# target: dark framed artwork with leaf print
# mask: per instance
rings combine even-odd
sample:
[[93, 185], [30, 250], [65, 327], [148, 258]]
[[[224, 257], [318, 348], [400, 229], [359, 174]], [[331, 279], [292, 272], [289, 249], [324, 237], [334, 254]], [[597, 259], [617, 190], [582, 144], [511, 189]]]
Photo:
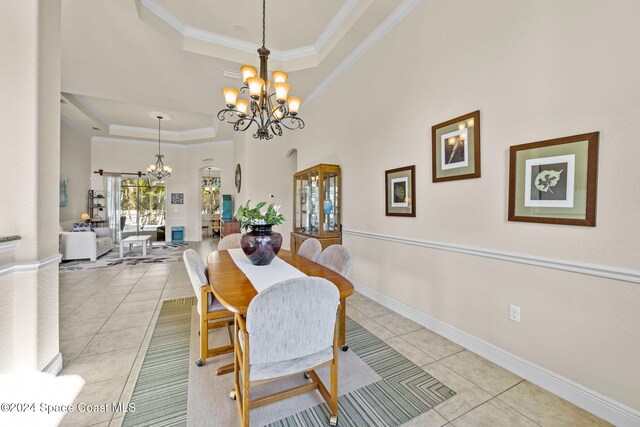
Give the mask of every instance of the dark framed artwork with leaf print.
[[415, 165], [393, 169], [385, 171], [385, 210], [386, 216], [397, 216], [416, 217], [415, 180]]
[[596, 204], [599, 132], [582, 134], [519, 145], [510, 147], [509, 190], [509, 206], [508, 217], [509, 221], [516, 221], [588, 226], [596, 226]]

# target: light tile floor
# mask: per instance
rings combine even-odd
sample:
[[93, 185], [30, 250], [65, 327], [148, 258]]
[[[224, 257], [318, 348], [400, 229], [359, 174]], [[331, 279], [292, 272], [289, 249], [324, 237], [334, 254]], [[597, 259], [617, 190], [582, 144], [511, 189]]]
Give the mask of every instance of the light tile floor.
[[[128, 403], [163, 300], [194, 295], [184, 264], [177, 262], [155, 265], [117, 266], [102, 269], [60, 273], [60, 345], [65, 367], [62, 374], [80, 374], [87, 383], [75, 402], [90, 404]], [[348, 315], [410, 360], [456, 391], [457, 395], [405, 425], [410, 427], [451, 426], [465, 427], [470, 426], [600, 426], [609, 424], [505, 370], [450, 341], [397, 314], [358, 293], [348, 299]], [[123, 413], [72, 412], [64, 418], [62, 426], [121, 426]], [[216, 241], [206, 240], [191, 246], [204, 257], [216, 248]]]

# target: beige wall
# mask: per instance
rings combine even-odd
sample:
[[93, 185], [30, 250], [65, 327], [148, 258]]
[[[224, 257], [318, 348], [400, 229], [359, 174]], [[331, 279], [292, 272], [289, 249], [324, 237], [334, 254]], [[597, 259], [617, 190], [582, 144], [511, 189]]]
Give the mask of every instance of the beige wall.
[[[341, 164], [343, 177], [343, 223], [345, 228], [476, 248], [638, 270], [640, 266], [640, 223], [634, 219], [640, 207], [640, 195], [635, 183], [640, 181], [640, 147], [635, 136], [638, 119], [640, 52], [640, 2], [591, 0], [502, 1], [424, 1], [301, 113], [308, 128], [293, 134], [300, 169], [322, 161]], [[640, 309], [640, 284], [613, 280], [345, 234], [344, 241], [355, 257], [351, 277], [367, 286], [516, 355], [636, 409], [640, 409]], [[507, 222], [509, 146], [592, 131], [601, 131], [598, 194], [598, 226], [594, 228]], [[431, 180], [431, 126], [477, 109], [481, 110], [482, 178], [433, 184]], [[417, 186], [417, 218], [384, 217], [384, 170], [416, 164]], [[522, 307], [522, 323], [508, 321], [508, 304]]]
[[290, 249], [290, 234], [293, 222], [293, 208], [292, 189], [293, 175], [296, 171], [297, 155], [289, 153], [292, 147], [289, 138], [285, 136], [268, 141], [262, 141], [254, 139], [250, 131], [242, 133], [237, 133], [234, 140], [235, 148], [234, 152], [235, 162], [241, 164], [242, 171], [242, 183], [240, 195], [234, 192], [234, 204], [236, 211], [239, 204], [251, 199], [251, 207], [261, 201], [265, 201], [269, 204], [280, 205], [280, 212], [285, 216], [285, 222], [272, 230], [279, 232], [283, 236], [282, 248]]
[[[231, 142], [220, 142], [215, 144], [177, 147], [162, 145], [162, 152], [165, 163], [171, 166], [172, 172], [171, 177], [167, 178], [167, 240], [171, 239], [170, 226], [185, 226], [186, 240], [193, 241], [200, 241], [202, 236], [200, 208], [201, 168], [208, 166], [216, 167], [221, 169], [222, 194], [235, 194], [233, 176], [233, 146]], [[156, 160], [154, 156], [157, 152], [157, 145], [98, 140], [93, 139], [91, 159], [92, 170], [102, 169], [106, 171], [121, 172], [146, 172], [147, 165]], [[184, 205], [170, 204], [170, 193], [184, 193]], [[91, 180], [91, 187], [95, 189], [103, 189], [103, 178], [94, 173]], [[203, 162], [203, 159], [214, 158], [214, 162]]]
[[66, 207], [60, 207], [60, 221], [66, 221], [79, 220], [81, 215], [87, 211], [87, 195], [90, 188], [91, 176], [91, 143], [90, 138], [79, 133], [63, 121], [61, 125], [60, 148], [60, 176], [68, 178], [68, 203]]
[[[0, 360], [0, 373], [43, 369], [58, 355], [58, 273], [55, 265], [47, 264], [48, 260], [55, 260], [58, 252], [58, 204], [60, 116], [59, 104], [60, 82], [60, 2], [56, 0], [26, 0], [10, 2], [3, 6], [3, 12], [0, 16], [0, 57], [4, 60], [0, 71], [0, 97], [11, 102], [0, 102], [0, 139], [2, 158], [0, 173], [1, 190], [0, 219], [0, 236], [19, 234], [22, 238], [12, 254], [4, 253], [0, 259], [0, 271], [4, 270], [0, 285], [0, 300], [5, 304], [11, 304], [11, 317], [1, 316], [0, 346], [3, 350]], [[5, 268], [15, 262], [21, 263], [26, 272], [6, 274]]]

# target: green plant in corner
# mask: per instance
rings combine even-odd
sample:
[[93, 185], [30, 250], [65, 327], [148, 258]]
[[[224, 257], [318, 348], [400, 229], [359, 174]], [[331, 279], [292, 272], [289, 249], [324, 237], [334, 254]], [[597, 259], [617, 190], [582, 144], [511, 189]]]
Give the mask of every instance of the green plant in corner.
[[280, 207], [271, 203], [263, 214], [261, 210], [266, 204], [266, 202], [260, 202], [253, 208], [249, 207], [250, 200], [248, 200], [246, 204], [239, 207], [236, 214], [238, 222], [240, 222], [241, 228], [247, 231], [249, 227], [263, 225], [277, 225], [282, 224], [285, 220], [284, 216], [278, 212]]

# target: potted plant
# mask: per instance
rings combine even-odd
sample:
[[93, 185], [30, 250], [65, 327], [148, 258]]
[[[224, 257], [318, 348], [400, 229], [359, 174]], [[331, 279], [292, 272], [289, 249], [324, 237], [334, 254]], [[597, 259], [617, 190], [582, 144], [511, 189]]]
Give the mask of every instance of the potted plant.
[[282, 241], [282, 237], [280, 233], [272, 231], [272, 227], [283, 223], [285, 219], [283, 215], [278, 212], [280, 207], [271, 203], [263, 213], [261, 210], [266, 204], [266, 202], [259, 202], [255, 207], [250, 208], [250, 199], [245, 205], [241, 205], [238, 209], [236, 215], [242, 229], [248, 232], [242, 236], [241, 243], [241, 247], [253, 265], [268, 265], [278, 253], [281, 247]]

